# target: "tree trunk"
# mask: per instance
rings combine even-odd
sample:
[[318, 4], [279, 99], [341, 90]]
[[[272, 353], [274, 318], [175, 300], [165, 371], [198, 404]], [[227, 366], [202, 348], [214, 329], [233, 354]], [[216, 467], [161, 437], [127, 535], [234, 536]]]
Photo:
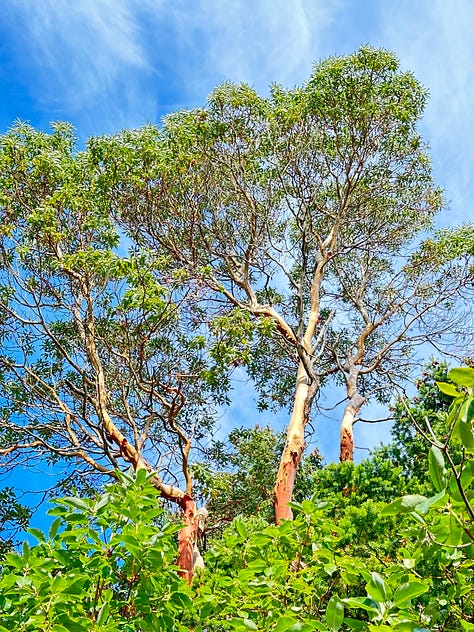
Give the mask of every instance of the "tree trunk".
[[198, 514], [195, 502], [192, 497], [186, 494], [180, 503], [183, 513], [183, 526], [179, 532], [178, 537], [178, 553], [177, 564], [180, 568], [179, 574], [190, 584], [193, 576], [194, 560], [194, 546], [197, 537], [198, 523]]
[[345, 408], [341, 425], [340, 440], [340, 461], [353, 461], [354, 453], [354, 446], [353, 427], [356, 417], [365, 401], [365, 399], [356, 392], [351, 398]]
[[288, 428], [285, 446], [281, 458], [274, 491], [275, 523], [280, 524], [282, 520], [292, 519], [292, 512], [287, 503], [291, 502], [297, 468], [305, 446], [304, 441], [305, 427], [309, 419], [311, 403], [317, 389], [316, 384], [311, 382], [302, 362], [300, 362], [297, 375], [295, 399], [292, 414]]

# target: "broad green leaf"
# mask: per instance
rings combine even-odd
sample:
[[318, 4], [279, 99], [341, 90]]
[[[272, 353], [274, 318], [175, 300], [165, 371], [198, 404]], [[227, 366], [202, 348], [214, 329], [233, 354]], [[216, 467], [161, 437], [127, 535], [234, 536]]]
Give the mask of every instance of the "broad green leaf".
[[474, 430], [471, 422], [466, 422], [461, 419], [457, 422], [457, 428], [458, 434], [462, 444], [467, 451], [470, 452], [474, 451]]
[[367, 583], [366, 588], [368, 596], [372, 598], [375, 601], [383, 602], [387, 601], [387, 589], [383, 577], [379, 574], [373, 571], [371, 575], [371, 580]]
[[29, 528], [28, 527], [27, 532], [28, 533], [38, 540], [38, 542], [45, 542], [46, 538], [45, 534], [40, 529], [34, 528]]
[[398, 587], [395, 592], [393, 598], [394, 603], [398, 608], [405, 604], [412, 599], [428, 591], [430, 586], [428, 582], [424, 583], [418, 582], [406, 582]]
[[460, 386], [464, 386], [470, 388], [474, 388], [474, 369], [467, 367], [460, 367], [458, 368], [454, 368], [448, 372], [448, 376], [451, 381]]
[[105, 602], [101, 607], [97, 615], [96, 621], [98, 625], [103, 625], [106, 623], [109, 616], [110, 610], [110, 606], [109, 602]]
[[331, 631], [337, 631], [341, 627], [344, 617], [344, 608], [342, 603], [339, 597], [334, 594], [330, 599], [327, 605], [325, 617], [326, 624], [327, 624]]
[[418, 495], [407, 495], [393, 501], [384, 507], [381, 512], [381, 515], [389, 516], [390, 515], [396, 515], [402, 513], [407, 513], [411, 512], [415, 510], [416, 506], [428, 500], [426, 496]]
[[239, 535], [244, 539], [248, 537], [248, 533], [244, 523], [238, 520], [234, 520], [234, 525]]
[[443, 382], [439, 382], [437, 381], [436, 383], [440, 391], [445, 394], [452, 397], [456, 397], [460, 395], [461, 394], [459, 390], [452, 384]]
[[286, 632], [292, 628], [298, 621], [296, 618], [288, 616], [283, 616], [278, 619], [275, 629], [275, 632]]
[[474, 397], [468, 397], [462, 405], [460, 413], [460, 417], [462, 421], [468, 424], [474, 422]]
[[367, 597], [354, 597], [352, 598], [348, 598], [342, 599], [342, 602], [350, 608], [360, 608], [367, 611], [367, 612], [380, 614], [380, 609], [377, 602]]
[[89, 504], [80, 498], [76, 497], [68, 497], [63, 499], [63, 502], [68, 505], [87, 512], [89, 511]]
[[61, 526], [61, 520], [60, 518], [56, 518], [52, 523], [49, 529], [48, 535], [49, 539], [49, 540], [53, 540], [57, 534]]
[[316, 508], [315, 503], [310, 500], [304, 499], [301, 503], [301, 510], [307, 514], [312, 514], [315, 510]]
[[419, 513], [426, 514], [430, 508], [444, 506], [448, 499], [446, 492], [446, 489], [444, 489], [434, 496], [429, 498], [422, 502], [416, 505], [416, 511], [421, 512]]
[[439, 493], [446, 485], [446, 476], [443, 452], [438, 447], [433, 445], [430, 450], [429, 455], [429, 474], [435, 488]]
[[145, 468], [141, 468], [137, 470], [136, 475], [136, 480], [138, 484], [142, 484], [146, 481], [147, 477], [148, 474], [146, 469]]

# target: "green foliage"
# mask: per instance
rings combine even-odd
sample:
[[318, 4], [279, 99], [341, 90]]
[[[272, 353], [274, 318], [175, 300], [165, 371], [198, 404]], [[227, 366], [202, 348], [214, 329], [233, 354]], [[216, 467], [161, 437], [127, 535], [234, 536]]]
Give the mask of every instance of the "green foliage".
[[[213, 632], [257, 630], [262, 632], [345, 631], [454, 632], [471, 629], [474, 615], [474, 544], [472, 507], [474, 464], [468, 444], [463, 461], [456, 465], [451, 459], [451, 442], [462, 441], [462, 435], [449, 434], [433, 440], [431, 450], [425, 459], [418, 455], [436, 492], [431, 496], [408, 494], [385, 504], [377, 498], [383, 486], [376, 479], [388, 471], [380, 464], [380, 452], [371, 467], [341, 464], [340, 470], [313, 470], [323, 486], [332, 479], [332, 489], [317, 491], [324, 501], [313, 496], [291, 504], [295, 519], [270, 526], [261, 515], [238, 516], [214, 538], [205, 554], [206, 568], [197, 573], [191, 588], [177, 577], [174, 565], [176, 525], [167, 520], [143, 469], [134, 477], [130, 474], [119, 475], [120, 483], [109, 486], [102, 497], [59, 499], [50, 513], [56, 517], [47, 536], [35, 529], [29, 532], [39, 540], [37, 546], [24, 545], [22, 553], [7, 553], [0, 577], [0, 630], [103, 631], [190, 630], [197, 632]], [[451, 431], [460, 423], [474, 425], [474, 414], [469, 402], [474, 389], [474, 368], [452, 369], [448, 375], [457, 390], [445, 418]], [[257, 480], [259, 473], [253, 470], [260, 456], [270, 453], [276, 438], [267, 428], [239, 432], [233, 438], [236, 461], [249, 461], [242, 470]], [[357, 483], [362, 491], [362, 501], [347, 483]], [[397, 540], [390, 550], [384, 538]], [[395, 473], [388, 494], [395, 492]]]
[[14, 490], [10, 487], [5, 487], [0, 492], [0, 559], [3, 557], [4, 553], [10, 550], [15, 544], [15, 537], [18, 531], [23, 530], [28, 526], [31, 515], [31, 510], [18, 501]]
[[166, 519], [155, 490], [147, 480], [143, 469], [134, 478], [131, 474], [118, 474], [120, 483], [107, 486], [103, 496], [85, 498], [73, 497], [58, 499], [49, 513], [55, 518], [47, 535], [34, 528], [30, 532], [39, 542], [32, 547], [25, 542], [21, 553], [7, 553], [0, 577], [0, 630], [70, 632], [122, 632], [162, 630], [187, 630], [180, 622], [182, 612], [190, 603], [185, 584], [177, 575], [173, 561], [176, 555], [175, 536], [177, 526]]
[[[197, 495], [205, 501], [210, 514], [210, 524], [226, 524], [237, 516], [256, 516], [269, 522], [273, 520], [273, 490], [281, 452], [284, 444], [284, 433], [276, 433], [269, 427], [256, 426], [252, 429], [238, 428], [231, 431], [226, 442], [215, 442], [208, 452], [208, 462], [193, 464], [193, 475], [196, 482]], [[317, 449], [304, 458], [300, 464], [298, 477], [295, 490], [295, 499], [299, 500], [309, 495], [311, 487], [322, 465], [322, 459]]]

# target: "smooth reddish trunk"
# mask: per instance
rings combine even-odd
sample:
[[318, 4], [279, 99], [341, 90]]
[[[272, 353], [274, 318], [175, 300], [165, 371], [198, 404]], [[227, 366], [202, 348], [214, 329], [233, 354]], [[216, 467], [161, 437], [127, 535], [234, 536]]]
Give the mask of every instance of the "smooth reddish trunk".
[[178, 553], [177, 564], [180, 568], [179, 574], [190, 583], [192, 582], [194, 562], [193, 560], [194, 548], [198, 529], [197, 510], [195, 502], [187, 493], [179, 503], [183, 510], [183, 526], [179, 532], [178, 537]]
[[353, 426], [361, 407], [366, 399], [355, 393], [345, 408], [341, 425], [340, 440], [340, 461], [354, 461], [354, 443]]
[[295, 479], [298, 466], [304, 446], [303, 445], [295, 451], [285, 449], [277, 478], [274, 501], [275, 519], [276, 523], [280, 524], [282, 520], [292, 519], [292, 512], [288, 504], [292, 499]]
[[294, 404], [292, 414], [288, 428], [285, 446], [281, 458], [274, 491], [275, 523], [280, 524], [282, 520], [292, 520], [292, 512], [288, 504], [292, 499], [295, 479], [297, 470], [304, 448], [304, 437], [305, 427], [309, 419], [309, 413], [312, 400], [316, 391], [316, 386], [311, 383], [301, 362], [298, 371]]
[[341, 429], [340, 442], [340, 461], [353, 461], [354, 446], [353, 431], [352, 427], [344, 427], [344, 425]]

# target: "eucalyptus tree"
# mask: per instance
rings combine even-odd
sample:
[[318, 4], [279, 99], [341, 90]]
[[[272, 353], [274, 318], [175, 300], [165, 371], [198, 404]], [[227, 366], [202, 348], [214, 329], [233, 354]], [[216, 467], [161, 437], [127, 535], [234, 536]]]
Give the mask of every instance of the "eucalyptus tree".
[[292, 516], [288, 507], [313, 403], [321, 388], [338, 380], [346, 385], [348, 401], [341, 432], [342, 458], [352, 458], [352, 426], [362, 404], [371, 396], [383, 396], [389, 386], [387, 375], [404, 376], [413, 345], [424, 340], [431, 330], [426, 315], [447, 299], [453, 300], [471, 279], [469, 267], [461, 263], [445, 282], [441, 263], [431, 264], [426, 246], [420, 266], [412, 250], [432, 224], [433, 217], [442, 207], [441, 193], [433, 183], [427, 149], [417, 129], [427, 93], [411, 73], [401, 71], [394, 55], [366, 47], [347, 57], [330, 58], [317, 64], [307, 83], [292, 90], [273, 85], [267, 98], [248, 86], [227, 83], [215, 88], [204, 108], [172, 114], [165, 119], [162, 131], [151, 127], [94, 141], [119, 220], [129, 233], [158, 252], [165, 252], [204, 289], [204, 320], [215, 339], [214, 358], [217, 364], [245, 365], [261, 394], [260, 406], [285, 404], [293, 408], [275, 486], [276, 521]]
[[[191, 284], [184, 288], [182, 277], [165, 256], [124, 243], [110, 216], [110, 201], [101, 194], [101, 173], [90, 151], [76, 151], [74, 135], [69, 125], [57, 124], [50, 135], [20, 124], [0, 138], [0, 316], [1, 320], [0, 383], [0, 458], [5, 469], [42, 458], [77, 481], [94, 473], [114, 477], [118, 468], [147, 469], [163, 498], [177, 504], [184, 512], [185, 526], [180, 534], [178, 561], [184, 572], [192, 573], [195, 535], [198, 527], [198, 512], [194, 501], [190, 468], [192, 446], [198, 446], [214, 423], [211, 391], [205, 377], [206, 365], [201, 338], [194, 337], [189, 322], [199, 289]], [[218, 400], [224, 391], [213, 390], [212, 401]]]

